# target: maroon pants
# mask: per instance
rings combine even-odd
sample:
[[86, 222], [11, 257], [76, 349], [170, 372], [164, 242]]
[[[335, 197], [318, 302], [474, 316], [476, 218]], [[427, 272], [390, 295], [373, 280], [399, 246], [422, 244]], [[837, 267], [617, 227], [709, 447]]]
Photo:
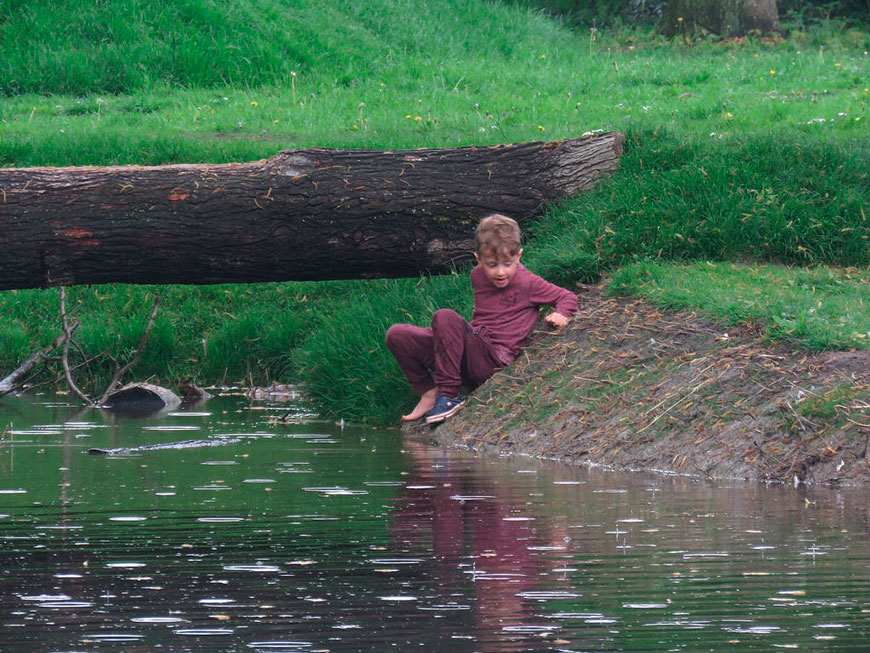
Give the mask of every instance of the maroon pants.
[[481, 384], [504, 365], [498, 359], [492, 345], [486, 340], [473, 332], [470, 324], [454, 311], [449, 309], [440, 309], [434, 313], [430, 327], [420, 327], [409, 324], [393, 324], [386, 333], [386, 344], [406, 376], [415, 394], [421, 395], [436, 386], [439, 394], [453, 397], [457, 396], [462, 385], [473, 388]]

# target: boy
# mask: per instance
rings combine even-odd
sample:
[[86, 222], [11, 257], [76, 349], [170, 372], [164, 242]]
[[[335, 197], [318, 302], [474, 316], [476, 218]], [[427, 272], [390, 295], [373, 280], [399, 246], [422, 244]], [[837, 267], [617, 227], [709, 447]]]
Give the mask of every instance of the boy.
[[424, 418], [426, 423], [441, 422], [457, 413], [466, 404], [460, 386], [475, 388], [516, 358], [524, 341], [532, 331], [541, 305], [550, 305], [554, 310], [543, 319], [554, 328], [567, 326], [577, 307], [577, 296], [568, 290], [547, 282], [521, 265], [520, 229], [515, 221], [503, 215], [494, 214], [482, 219], [475, 232], [476, 264], [470, 275], [474, 293], [474, 307], [471, 324], [451, 309], [440, 309], [434, 313], [430, 327], [425, 328], [407, 324], [393, 324], [386, 333], [386, 343], [420, 400], [413, 410], [401, 418], [406, 422]]

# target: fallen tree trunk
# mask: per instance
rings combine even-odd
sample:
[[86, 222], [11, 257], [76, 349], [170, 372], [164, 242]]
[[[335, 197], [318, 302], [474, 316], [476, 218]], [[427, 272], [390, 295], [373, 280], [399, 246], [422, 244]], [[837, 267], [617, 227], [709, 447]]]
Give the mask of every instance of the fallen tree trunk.
[[543, 205], [588, 188], [619, 165], [623, 138], [617, 131], [581, 139], [487, 147], [390, 151], [316, 149], [284, 151], [269, 159], [241, 164], [2, 169], [0, 177], [0, 289], [116, 282], [206, 284], [216, 283], [412, 276], [424, 271], [439, 273], [469, 258], [473, 230], [480, 216], [499, 211], [521, 219], [539, 214]]

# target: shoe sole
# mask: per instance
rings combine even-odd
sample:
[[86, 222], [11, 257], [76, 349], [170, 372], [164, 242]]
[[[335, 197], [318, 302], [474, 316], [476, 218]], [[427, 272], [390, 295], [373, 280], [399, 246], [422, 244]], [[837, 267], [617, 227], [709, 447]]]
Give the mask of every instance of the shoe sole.
[[450, 417], [451, 417], [464, 408], [467, 402], [463, 402], [459, 403], [449, 410], [441, 414], [434, 416], [425, 418], [425, 424], [433, 424], [442, 422]]

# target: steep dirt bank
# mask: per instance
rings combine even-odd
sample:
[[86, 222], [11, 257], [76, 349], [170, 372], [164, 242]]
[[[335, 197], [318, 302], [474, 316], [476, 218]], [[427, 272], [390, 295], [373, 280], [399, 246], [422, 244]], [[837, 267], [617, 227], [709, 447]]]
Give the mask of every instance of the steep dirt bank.
[[870, 460], [866, 457], [870, 432], [870, 351], [812, 353], [790, 345], [765, 342], [760, 332], [750, 327], [724, 328], [686, 312], [665, 312], [640, 300], [605, 297], [599, 287], [587, 287], [580, 292], [580, 313], [562, 334], [536, 333], [531, 344], [514, 364], [475, 391], [464, 411], [438, 427], [413, 426], [409, 429], [448, 444], [550, 457], [577, 463], [595, 463], [622, 469], [651, 469], [710, 477], [834, 484], [862, 484], [870, 482]]

